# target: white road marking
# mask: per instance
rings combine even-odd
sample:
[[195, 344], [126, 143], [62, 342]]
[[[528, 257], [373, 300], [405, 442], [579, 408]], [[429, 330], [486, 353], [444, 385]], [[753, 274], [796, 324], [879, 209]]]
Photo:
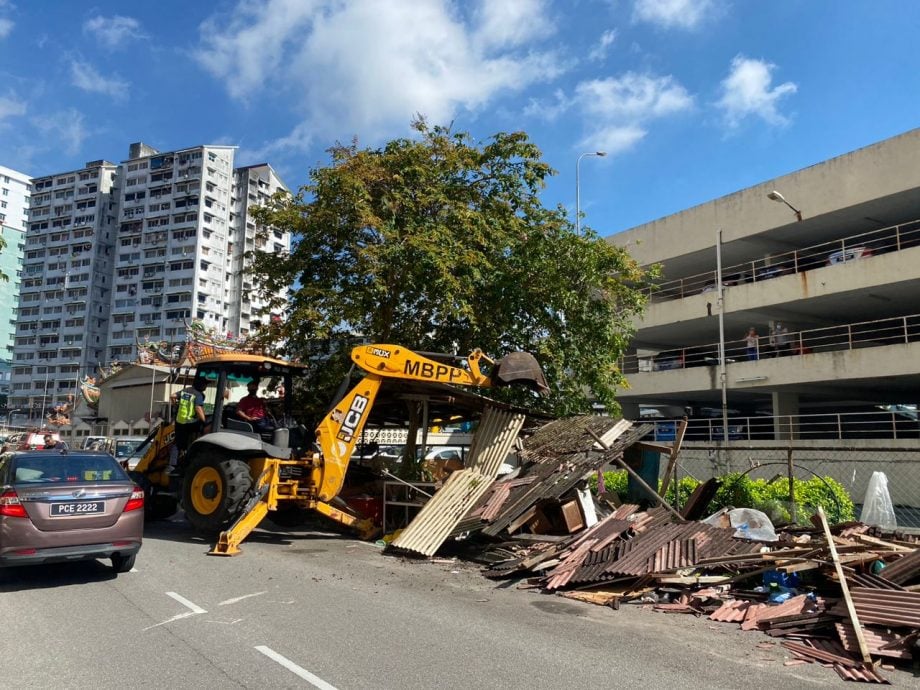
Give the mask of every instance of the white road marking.
[[174, 592], [166, 592], [166, 595], [169, 596], [178, 602], [190, 609], [194, 614], [202, 614], [207, 613], [207, 611]]
[[236, 603], [245, 599], [262, 595], [267, 593], [267, 591], [262, 591], [254, 593], [245, 595], [229, 599], [218, 603], [218, 606], [222, 606], [231, 604]]
[[134, 567], [132, 567], [129, 572], [133, 573], [137, 573], [141, 571], [139, 571]]
[[179, 620], [195, 615], [204, 614], [208, 612], [175, 592], [166, 592], [166, 594], [190, 610], [190, 611], [177, 614], [166, 620], [143, 629], [145, 631]]
[[321, 690], [336, 690], [335, 687], [313, 674], [266, 646], [256, 646], [255, 649], [266, 656], [275, 661], [296, 675], [307, 681], [315, 687]]
[[198, 614], [192, 612], [185, 612], [176, 615], [166, 620], [143, 629], [145, 631], [182, 619], [193, 616]]
[[207, 623], [212, 623], [229, 625], [233, 625], [245, 619], [239, 618], [231, 621], [209, 620], [203, 621]]

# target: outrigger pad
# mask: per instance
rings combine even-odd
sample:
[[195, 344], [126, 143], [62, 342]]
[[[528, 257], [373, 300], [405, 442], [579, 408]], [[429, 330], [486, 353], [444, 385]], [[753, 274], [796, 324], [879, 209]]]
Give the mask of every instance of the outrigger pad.
[[491, 375], [494, 383], [504, 385], [522, 385], [541, 394], [546, 394], [549, 390], [542, 369], [533, 355], [526, 352], [518, 351], [507, 355], [495, 363]]

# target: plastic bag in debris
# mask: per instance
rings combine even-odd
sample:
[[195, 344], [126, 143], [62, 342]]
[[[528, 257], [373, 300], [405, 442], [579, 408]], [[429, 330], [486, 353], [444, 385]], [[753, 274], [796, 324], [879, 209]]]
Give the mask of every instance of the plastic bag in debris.
[[744, 508], [734, 509], [724, 508], [702, 522], [717, 527], [736, 528], [733, 536], [750, 540], [771, 542], [779, 540], [769, 517], [762, 512], [754, 509]]
[[859, 520], [865, 524], [892, 530], [897, 528], [897, 523], [891, 498], [888, 487], [888, 482], [886, 474], [882, 472], [874, 471], [869, 481]]

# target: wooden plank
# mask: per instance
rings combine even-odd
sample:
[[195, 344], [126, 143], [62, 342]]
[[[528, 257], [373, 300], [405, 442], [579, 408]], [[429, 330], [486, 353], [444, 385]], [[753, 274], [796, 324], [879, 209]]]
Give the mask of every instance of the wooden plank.
[[864, 534], [853, 535], [853, 538], [861, 542], [884, 547], [892, 551], [899, 552], [913, 552], [915, 549], [903, 546]]
[[685, 416], [680, 422], [677, 428], [674, 441], [669, 454], [669, 459], [660, 490], [662, 495], [666, 494], [675, 471], [685, 432], [688, 424], [688, 420]]
[[856, 612], [844, 571], [837, 554], [836, 545], [824, 512], [823, 507], [819, 506], [817, 512], [828, 543], [829, 550], [833, 561], [849, 616], [858, 641], [860, 653], [865, 664], [872, 666], [873, 662], [870, 655], [863, 631]]
[[[669, 505], [664, 500], [661, 495], [645, 482], [643, 478], [637, 473], [620, 457], [613, 457], [614, 461], [622, 468], [647, 491], [656, 498], [657, 502], [676, 518], [681, 523], [685, 523], [688, 521]], [[589, 434], [599, 445], [606, 450], [610, 448], [592, 429], [588, 428], [587, 430]]]

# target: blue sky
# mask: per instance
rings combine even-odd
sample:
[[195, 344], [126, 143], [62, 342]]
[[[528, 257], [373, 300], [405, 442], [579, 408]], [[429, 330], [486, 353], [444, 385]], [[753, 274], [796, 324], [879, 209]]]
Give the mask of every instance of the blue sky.
[[35, 176], [79, 168], [92, 159], [124, 160], [129, 143], [140, 140], [164, 150], [210, 143], [238, 145], [238, 163], [270, 162], [291, 187], [304, 183], [308, 168], [327, 163], [326, 148], [337, 140], [373, 146], [407, 133], [415, 112], [483, 139], [498, 131], [526, 130], [558, 173], [544, 194], [545, 204], [575, 207], [575, 161], [582, 152], [605, 149], [609, 156], [581, 161], [581, 205], [587, 224], [605, 236], [916, 128], [920, 111], [920, 3], [903, 0], [569, 0], [256, 0], [205, 2], [166, 0], [150, 3], [0, 0], [0, 164]]

